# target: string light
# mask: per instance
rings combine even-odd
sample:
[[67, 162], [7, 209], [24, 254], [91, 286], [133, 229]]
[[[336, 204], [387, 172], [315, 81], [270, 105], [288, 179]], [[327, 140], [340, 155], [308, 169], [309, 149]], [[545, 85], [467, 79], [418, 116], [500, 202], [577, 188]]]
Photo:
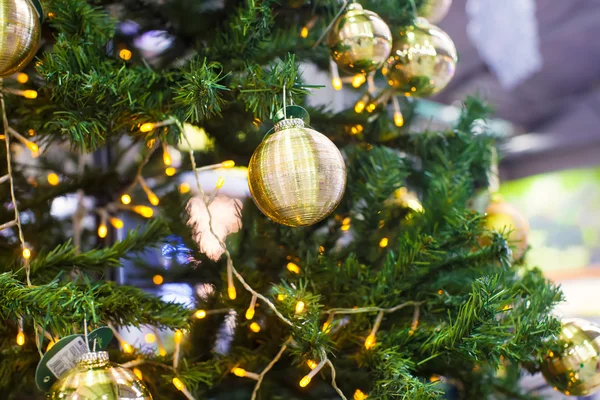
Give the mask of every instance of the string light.
[[190, 186], [189, 184], [184, 182], [179, 185], [179, 192], [182, 194], [188, 193], [190, 190]]
[[342, 88], [343, 87], [341, 78], [337, 77], [336, 77], [332, 79], [332, 85], [335, 90], [341, 90]]
[[368, 350], [374, 347], [376, 343], [376, 336], [373, 334], [369, 334], [366, 339], [364, 345], [367, 350]]
[[342, 225], [350, 225], [351, 221], [351, 218], [349, 217], [347, 217], [342, 220]]
[[307, 375], [308, 376], [303, 377], [299, 383], [299, 386], [303, 388], [307, 386], [310, 382], [312, 378]]
[[148, 190], [147, 197], [149, 201], [153, 206], [157, 206], [159, 203], [159, 199], [157, 195], [151, 191], [149, 191]]
[[309, 31], [308, 27], [307, 26], [303, 26], [300, 33], [300, 37], [304, 39], [308, 37]]
[[203, 319], [207, 316], [207, 312], [204, 310], [197, 310], [194, 315], [196, 319]]
[[228, 295], [231, 300], [235, 300], [237, 296], [237, 294], [236, 290], [234, 286], [230, 286], [229, 288], [228, 286]]
[[330, 314], [328, 318], [324, 323], [322, 327], [322, 332], [326, 332], [330, 329], [332, 321], [333, 321], [334, 315], [332, 314]]
[[382, 248], [384, 248], [388, 246], [389, 241], [387, 237], [385, 237], [380, 240], [379, 245]]
[[140, 380], [143, 380], [143, 375], [140, 369], [136, 368], [134, 368], [132, 372], [133, 372], [136, 377]]
[[127, 354], [133, 353], [133, 348], [129, 343], [122, 341], [121, 344], [122, 348], [124, 353], [129, 353]]
[[256, 294], [253, 294], [249, 307], [246, 311], [245, 316], [247, 320], [252, 320], [255, 314], [255, 309], [257, 298]]
[[50, 350], [56, 343], [54, 340], [50, 340], [46, 348], [46, 352]]
[[165, 174], [168, 176], [174, 176], [176, 173], [177, 169], [173, 167], [169, 167], [165, 169]]
[[114, 217], [110, 217], [109, 222], [110, 220], [111, 225], [116, 229], [121, 229], [124, 227], [124, 223], [121, 219]]
[[349, 230], [350, 229], [350, 225], [342, 225], [341, 230], [345, 232]]
[[128, 49], [122, 49], [121, 51], [120, 49], [119, 56], [120, 58], [126, 61], [130, 60], [132, 56], [132, 52]]
[[222, 188], [225, 182], [224, 178], [221, 176], [220, 176], [217, 181], [216, 185], [216, 189], [218, 190]]
[[140, 129], [141, 132], [145, 133], [149, 132], [153, 130], [155, 126], [155, 124], [151, 123], [145, 123], [141, 125], [139, 129]]
[[27, 98], [28, 99], [36, 99], [38, 96], [38, 92], [34, 90], [26, 90], [24, 91], [23, 92], [23, 97]]
[[354, 109], [356, 113], [362, 113], [365, 108], [366, 104], [363, 100], [359, 100], [355, 105]]
[[245, 377], [246, 375], [246, 370], [243, 370], [245, 369], [238, 367], [236, 367], [232, 369], [232, 373], [237, 376], [240, 377]]
[[108, 229], [106, 225], [106, 224], [103, 223], [98, 226], [97, 234], [98, 233], [99, 238], [106, 238], [106, 237], [108, 233]]
[[375, 103], [371, 103], [369, 104], [368, 104], [366, 108], [367, 112], [371, 113], [372, 112], [376, 109], [377, 105]]
[[307, 360], [307, 364], [310, 369], [313, 370], [318, 366], [318, 363], [313, 360]]
[[163, 143], [163, 162], [165, 166], [170, 166], [172, 163], [172, 159], [169, 153], [167, 145]]
[[287, 269], [291, 272], [296, 274], [300, 274], [301, 271], [299, 266], [296, 264], [292, 262], [289, 262], [287, 265]]
[[23, 84], [28, 82], [29, 78], [29, 76], [25, 73], [18, 73], [16, 79], [18, 83]]
[[256, 333], [260, 332], [261, 328], [259, 324], [255, 322], [252, 322], [249, 327], [252, 332]]
[[152, 208], [143, 205], [133, 206], [133, 211], [141, 215], [146, 218], [150, 218], [153, 216], [154, 212]]
[[156, 341], [156, 337], [155, 334], [151, 333], [147, 333], [144, 338], [146, 343], [148, 343], [150, 344], [155, 342]]
[[368, 350], [374, 347], [376, 343], [376, 335], [379, 328], [383, 319], [384, 313], [383, 311], [380, 311], [376, 319], [373, 327], [370, 333], [367, 337], [364, 344], [365, 348]]
[[174, 341], [176, 344], [180, 344], [182, 342], [183, 338], [183, 332], [180, 330], [176, 330], [174, 334]]
[[394, 115], [394, 122], [397, 127], [402, 127], [404, 124], [404, 120], [403, 115], [399, 112], [395, 112]]
[[57, 186], [59, 184], [60, 180], [59, 176], [55, 173], [49, 173], [47, 176], [47, 180], [49, 184], [53, 186]]
[[183, 383], [178, 377], [174, 377], [172, 381], [173, 385], [180, 391], [182, 391], [185, 389], [185, 385]]
[[277, 296], [277, 300], [282, 301], [284, 301], [286, 296], [283, 294], [278, 294]]
[[159, 285], [163, 283], [164, 279], [161, 275], [158, 274], [153, 276], [153, 283], [157, 285]]
[[25, 260], [26, 260], [30, 259], [31, 255], [31, 250], [26, 247], [24, 247], [22, 251], [22, 255]]
[[132, 199], [131, 199], [130, 195], [126, 194], [123, 194], [121, 197], [121, 202], [125, 205], [126, 205], [130, 204]]
[[362, 84], [366, 82], [366, 78], [364, 74], [357, 74], [353, 77], [352, 82], [352, 86], [355, 88], [359, 88]]
[[304, 311], [305, 307], [305, 303], [302, 301], [298, 301], [296, 304], [295, 309], [295, 313], [298, 314], [302, 313]]
[[330, 58], [330, 71], [332, 78], [332, 85], [335, 90], [341, 90], [342, 88], [342, 81], [340, 78], [338, 69], [337, 65], [334, 61], [334, 60]]
[[363, 392], [359, 389], [357, 389], [354, 394], [353, 396], [353, 400], [363, 400], [367, 399], [368, 396]]
[[323, 367], [325, 364], [326, 360], [323, 360], [313, 368], [311, 372], [305, 376], [300, 380], [299, 385], [301, 387], [306, 387], [311, 381], [314, 376], [319, 373], [319, 372]]
[[227, 160], [223, 162], [222, 161], [221, 166], [224, 168], [233, 168], [235, 165], [235, 161], [231, 160]]

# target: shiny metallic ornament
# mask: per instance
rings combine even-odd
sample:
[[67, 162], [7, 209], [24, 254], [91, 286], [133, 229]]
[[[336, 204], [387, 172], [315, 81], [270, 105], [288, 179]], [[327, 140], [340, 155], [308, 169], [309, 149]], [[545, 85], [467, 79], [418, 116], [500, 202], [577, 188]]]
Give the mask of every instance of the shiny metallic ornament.
[[248, 168], [248, 183], [253, 200], [261, 211], [275, 222], [294, 227], [312, 225], [322, 220], [335, 210], [343, 196], [346, 184], [346, 168], [340, 151], [327, 137], [316, 131], [306, 127], [300, 118], [282, 120], [275, 125], [275, 133], [269, 136], [257, 147], [252, 156]]
[[25, 67], [34, 57], [39, 45], [41, 29], [41, 23], [38, 15], [32, 3], [28, 0], [0, 0], [0, 77], [4, 77], [19, 71]]
[[571, 396], [586, 396], [598, 391], [600, 387], [600, 326], [582, 319], [573, 319], [563, 321], [562, 331], [559, 340], [565, 344], [563, 350], [559, 355], [550, 351], [546, 359], [546, 363], [542, 365], [542, 372], [547, 382], [557, 390]]
[[63, 375], [52, 387], [46, 396], [48, 400], [152, 400], [151, 394], [142, 382], [129, 370], [109, 362], [108, 353], [103, 351], [84, 354], [80, 359], [77, 366]]
[[374, 12], [363, 9], [359, 3], [351, 3], [345, 12], [335, 22], [329, 33], [328, 40], [332, 58], [343, 71], [354, 74], [370, 72], [380, 68], [390, 54], [392, 47], [392, 34], [387, 24]]
[[452, 40], [444, 31], [420, 17], [415, 24], [402, 29], [394, 40], [394, 47], [390, 56], [382, 68], [382, 73], [386, 78], [389, 85], [408, 96], [421, 97], [427, 97], [439, 92], [446, 87], [454, 75], [458, 58], [456, 48]]
[[452, 4], [452, 0], [426, 0], [419, 10], [419, 15], [424, 18], [428, 20], [430, 23], [435, 24], [439, 23], [447, 14]]
[[527, 249], [528, 243], [528, 238], [530, 227], [527, 219], [515, 207], [508, 203], [504, 202], [500, 196], [495, 196], [486, 210], [485, 228], [499, 232], [509, 233], [508, 238], [508, 242], [513, 250], [513, 259], [520, 259], [524, 254]]

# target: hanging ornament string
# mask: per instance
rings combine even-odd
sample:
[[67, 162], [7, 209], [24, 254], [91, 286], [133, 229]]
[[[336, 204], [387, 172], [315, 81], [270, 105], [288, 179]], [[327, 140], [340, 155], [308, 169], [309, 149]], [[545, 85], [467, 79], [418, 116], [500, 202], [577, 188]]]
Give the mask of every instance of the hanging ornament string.
[[344, 0], [342, 6], [339, 10], [335, 16], [312, 47], [313, 49], [318, 47], [329, 31], [330, 31], [334, 24], [346, 8], [348, 4], [348, 0]]
[[282, 102], [283, 100], [283, 107], [284, 119], [287, 119], [287, 115], [286, 108], [287, 104], [286, 99], [286, 85], [284, 82], [283, 89], [283, 97]]

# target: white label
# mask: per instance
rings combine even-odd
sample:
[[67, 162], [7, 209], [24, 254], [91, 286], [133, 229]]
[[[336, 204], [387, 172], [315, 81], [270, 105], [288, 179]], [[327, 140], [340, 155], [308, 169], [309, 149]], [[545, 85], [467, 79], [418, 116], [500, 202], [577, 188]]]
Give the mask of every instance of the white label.
[[78, 358], [89, 351], [83, 338], [81, 337], [77, 337], [54, 355], [47, 363], [47, 367], [56, 378], [60, 378], [65, 373], [76, 366]]

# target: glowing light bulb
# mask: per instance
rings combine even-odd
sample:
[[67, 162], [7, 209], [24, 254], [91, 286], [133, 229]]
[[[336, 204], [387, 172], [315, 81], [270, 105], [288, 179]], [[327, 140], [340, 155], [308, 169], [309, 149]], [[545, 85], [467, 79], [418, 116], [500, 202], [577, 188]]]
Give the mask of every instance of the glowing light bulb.
[[124, 193], [121, 197], [121, 202], [126, 205], [130, 204], [132, 200], [130, 196], [131, 195], [125, 194]]
[[284, 301], [286, 296], [283, 294], [278, 294], [277, 296], [277, 300], [282, 301]]
[[237, 294], [236, 290], [234, 286], [230, 286], [229, 288], [228, 286], [228, 295], [231, 300], [235, 300], [237, 296]]
[[249, 328], [252, 332], [256, 333], [260, 332], [261, 328], [259, 324], [255, 322], [251, 323], [253, 324], [250, 324]]
[[57, 186], [59, 184], [60, 180], [59, 176], [55, 173], [51, 173], [47, 175], [47, 180], [49, 184], [53, 186]]
[[179, 192], [182, 194], [188, 193], [190, 190], [190, 185], [186, 183], [181, 183], [179, 186]]
[[342, 225], [341, 230], [344, 231], [344, 232], [349, 230], [351, 226], [349, 225]]
[[355, 104], [354, 111], [357, 113], [362, 113], [366, 106], [365, 102], [361, 100]]
[[437, 295], [443, 295], [444, 293], [445, 292], [441, 289], [439, 289], [437, 293], [439, 294]]
[[153, 276], [153, 283], [157, 285], [159, 285], [163, 283], [164, 279], [161, 275], [158, 274]]
[[27, 260], [31, 257], [31, 253], [30, 249], [26, 248], [23, 248], [22, 253], [23, 258]]
[[136, 377], [140, 380], [143, 380], [143, 376], [142, 372], [138, 368], [134, 368], [132, 372], [133, 372]]
[[367, 350], [368, 350], [374, 347], [376, 343], [376, 336], [373, 334], [369, 334], [369, 335], [366, 339], [364, 345]]
[[382, 248], [384, 248], [388, 246], [389, 241], [387, 237], [385, 237], [380, 240], [379, 245]]
[[146, 218], [150, 218], [152, 217], [154, 212], [152, 208], [145, 206], [144, 206], [138, 205], [140, 206], [135, 206], [133, 207], [133, 211], [141, 215]]
[[340, 90], [342, 89], [342, 82], [340, 78], [338, 77], [336, 77], [332, 79], [332, 85], [334, 89], [339, 91]]
[[170, 166], [172, 163], [172, 159], [169, 153], [167, 147], [166, 149], [166, 145], [163, 152], [163, 162], [165, 166]]
[[104, 224], [100, 224], [98, 227], [97, 233], [100, 238], [104, 238], [106, 237], [108, 233], [108, 229], [106, 225]]
[[46, 351], [50, 350], [55, 344], [56, 342], [54, 340], [50, 340], [47, 346]]
[[27, 98], [28, 99], [36, 99], [38, 96], [38, 92], [34, 90], [24, 90], [23, 93], [23, 97]]
[[367, 112], [371, 113], [372, 112], [376, 109], [377, 105], [375, 103], [371, 103], [366, 107], [367, 111]]
[[122, 229], [124, 226], [124, 222], [120, 219], [115, 217], [111, 217], [109, 220], [112, 226], [117, 229]]
[[167, 355], [167, 351], [163, 348], [161, 348], [163, 347], [159, 348], [159, 355], [164, 357], [165, 356]]
[[184, 390], [185, 389], [185, 385], [183, 383], [179, 378], [175, 377], [174, 377], [172, 381], [173, 385], [180, 391]]
[[218, 189], [222, 188], [225, 182], [224, 178], [221, 176], [220, 176], [217, 181], [216, 185], [216, 189]]
[[121, 51], [120, 49], [119, 56], [120, 58], [126, 61], [130, 60], [132, 56], [132, 52], [128, 49], [122, 49]]
[[364, 74], [358, 74], [354, 76], [352, 80], [352, 86], [355, 88], [359, 88], [362, 84], [366, 82], [366, 78]]
[[149, 201], [153, 206], [157, 206], [159, 203], [159, 198], [153, 192], [149, 192], [147, 196]]
[[30, 141], [26, 141], [26, 145], [29, 150], [33, 153], [37, 153], [39, 150], [39, 149], [38, 145]]
[[155, 334], [151, 333], [147, 333], [144, 338], [146, 343], [150, 343], [150, 344], [155, 342], [156, 341], [156, 337]]
[[174, 342], [177, 344], [181, 343], [183, 338], [183, 332], [180, 330], [176, 330], [174, 334]]
[[231, 168], [235, 166], [235, 161], [231, 160], [227, 160], [223, 162], [222, 161], [221, 166], [224, 168]]
[[394, 122], [397, 127], [402, 127], [404, 124], [404, 119], [401, 113], [399, 112], [395, 112], [394, 115]]
[[194, 315], [196, 319], [204, 319], [207, 315], [206, 311], [204, 310], [197, 310]]
[[303, 26], [305, 27], [302, 27], [300, 35], [303, 38], [307, 38], [308, 34], [309, 34], [309, 30], [307, 26]]
[[126, 342], [121, 342], [121, 346], [122, 346], [124, 354], [125, 353], [133, 353], [133, 347], [129, 344]]
[[299, 383], [300, 388], [301, 387], [305, 387], [310, 383], [311, 379], [311, 377], [307, 376], [303, 377]]
[[25, 73], [18, 73], [17, 77], [16, 78], [17, 82], [21, 84], [27, 83], [29, 79], [28, 75]]
[[253, 308], [248, 308], [246, 311], [245, 316], [247, 320], [252, 320], [255, 314], [255, 309]]
[[242, 369], [244, 368], [235, 367], [232, 371], [233, 374], [239, 377], [245, 377], [246, 375], [246, 370]]
[[363, 400], [367, 399], [368, 396], [363, 392], [359, 389], [357, 389], [354, 394], [353, 396], [353, 400]]
[[312, 370], [316, 368], [318, 364], [318, 363], [313, 360], [307, 360], [307, 363], [308, 367]]
[[295, 309], [295, 313], [298, 314], [302, 313], [304, 311], [305, 307], [305, 303], [302, 301], [298, 301], [296, 304]]
[[351, 218], [349, 217], [347, 217], [342, 220], [342, 225], [349, 225], [351, 222]]
[[141, 132], [145, 133], [149, 132], [154, 129], [155, 124], [151, 123], [145, 123], [141, 125], [139, 129], [140, 129]]
[[299, 272], [301, 271], [299, 266], [292, 262], [289, 262], [287, 265], [287, 269], [291, 272], [297, 274], [301, 273]]
[[19, 346], [23, 346], [25, 342], [25, 336], [23, 332], [18, 332], [16, 339], [16, 342]]

